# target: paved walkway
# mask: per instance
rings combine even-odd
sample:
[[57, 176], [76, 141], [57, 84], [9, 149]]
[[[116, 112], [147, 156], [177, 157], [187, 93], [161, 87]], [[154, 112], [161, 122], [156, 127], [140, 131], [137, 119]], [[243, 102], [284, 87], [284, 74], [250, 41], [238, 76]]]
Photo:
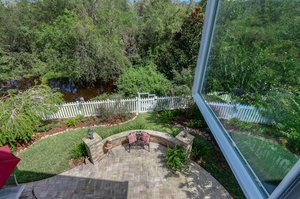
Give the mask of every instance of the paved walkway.
[[166, 150], [164, 146], [153, 143], [151, 145], [151, 152], [139, 148], [133, 149], [128, 153], [123, 146], [119, 146], [113, 149], [113, 154], [94, 164], [82, 165], [56, 176], [27, 185], [27, 189], [21, 198], [31, 198], [30, 194], [33, 186], [34, 193], [37, 199], [64, 198], [89, 198], [98, 199], [103, 198], [108, 199], [112, 198], [121, 199], [126, 198], [130, 199], [135, 198], [140, 199], [145, 198], [149, 199], [202, 198], [218, 199], [223, 198], [231, 198], [227, 191], [209, 174], [205, 170], [195, 163], [191, 162], [189, 172], [175, 175], [166, 168], [164, 162], [164, 158]]

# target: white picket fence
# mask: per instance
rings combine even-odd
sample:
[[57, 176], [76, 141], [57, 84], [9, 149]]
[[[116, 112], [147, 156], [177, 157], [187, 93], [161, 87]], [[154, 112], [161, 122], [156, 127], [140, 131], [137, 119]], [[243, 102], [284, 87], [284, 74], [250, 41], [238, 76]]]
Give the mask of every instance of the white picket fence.
[[128, 99], [114, 100], [92, 101], [80, 103], [80, 102], [71, 103], [67, 103], [60, 105], [56, 105], [58, 106], [58, 110], [55, 114], [43, 117], [44, 120], [58, 119], [75, 117], [76, 115], [91, 116], [100, 115], [100, 109], [105, 108], [118, 112], [118, 109], [121, 109], [125, 107], [128, 112], [142, 113], [145, 112], [151, 112], [155, 110], [169, 110], [180, 109], [188, 107], [193, 101], [191, 96], [187, 96], [181, 97], [183, 96], [167, 97], [158, 97], [154, 97], [146, 98], [138, 98]]
[[236, 118], [242, 121], [249, 122], [259, 123], [268, 124], [269, 120], [261, 115], [258, 109], [255, 107], [251, 105], [235, 104], [226, 103], [212, 102], [207, 102], [207, 103], [219, 118], [228, 120], [229, 119]]
[[[44, 120], [58, 119], [75, 117], [76, 115], [91, 116], [100, 115], [101, 109], [109, 109], [115, 112], [125, 107], [128, 112], [136, 113], [151, 112], [155, 111], [166, 110], [183, 109], [188, 107], [194, 102], [191, 96], [158, 97], [153, 97], [128, 99], [114, 100], [92, 101], [80, 103], [80, 102], [61, 104], [63, 105], [58, 105], [58, 110], [55, 114], [48, 116], [43, 117]], [[269, 123], [269, 121], [261, 115], [256, 107], [249, 105], [236, 104], [213, 102], [207, 102], [207, 103], [219, 118], [228, 120], [226, 119], [236, 118], [242, 121], [260, 123]]]

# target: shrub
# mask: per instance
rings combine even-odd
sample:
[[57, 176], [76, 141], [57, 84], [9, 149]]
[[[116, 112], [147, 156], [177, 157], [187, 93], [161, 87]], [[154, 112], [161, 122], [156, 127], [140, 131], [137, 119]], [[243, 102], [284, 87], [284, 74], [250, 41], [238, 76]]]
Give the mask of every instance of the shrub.
[[193, 141], [192, 149], [191, 153], [192, 157], [196, 158], [197, 159], [201, 158], [201, 157], [205, 159], [210, 159], [211, 155], [212, 157], [212, 152], [214, 152], [214, 150], [211, 144], [206, 140], [197, 136]]
[[85, 145], [82, 141], [81, 143], [80, 143], [76, 145], [75, 144], [71, 152], [71, 158], [74, 159], [78, 159], [82, 157], [86, 157], [88, 155], [87, 152]]
[[41, 124], [40, 119], [41, 115], [50, 115], [54, 113], [57, 109], [56, 104], [60, 104], [63, 100], [61, 94], [53, 91], [50, 87], [43, 85], [38, 85], [40, 86], [35, 86], [25, 91], [21, 92], [11, 91], [13, 90], [8, 91], [8, 95], [0, 99], [0, 111], [1, 115], [0, 124], [0, 146], [7, 144], [13, 147], [16, 141], [24, 141], [26, 142], [30, 140], [33, 133], [35, 127]]
[[186, 167], [188, 163], [188, 154], [185, 150], [185, 149], [178, 145], [173, 148], [168, 148], [166, 153], [166, 157], [165, 158], [167, 166], [174, 171], [181, 171], [186, 168]]
[[68, 122], [66, 122], [69, 127], [72, 126], [74, 127], [75, 126], [79, 123], [78, 122], [75, 118], [70, 118], [66, 121]]
[[192, 119], [187, 122], [187, 126], [191, 128], [200, 128], [205, 127], [206, 124], [205, 124], [203, 120], [197, 119]]
[[117, 115], [121, 117], [124, 120], [128, 120], [131, 116], [131, 114], [127, 105], [120, 102], [121, 101], [116, 101], [113, 106], [108, 107], [104, 104], [100, 105], [96, 110], [96, 113], [101, 116], [101, 118], [105, 121], [109, 120], [111, 121], [113, 115]]
[[137, 95], [137, 91], [140, 89], [141, 92], [147, 92], [159, 95], [165, 95], [169, 93], [172, 89], [172, 85], [170, 81], [161, 73], [157, 71], [157, 68], [155, 64], [151, 63], [147, 64], [149, 65], [143, 66], [139, 66], [135, 68], [133, 67], [126, 69], [122, 75], [121, 74], [117, 81], [117, 86], [119, 90], [119, 91], [123, 92], [126, 96], [135, 96]]
[[47, 132], [56, 127], [56, 124], [55, 123], [52, 123], [48, 124], [44, 124], [41, 126], [39, 126], [33, 129], [35, 130], [32, 131], [37, 132]]
[[166, 110], [168, 111], [164, 111], [160, 112], [159, 117], [159, 118], [162, 122], [167, 123], [171, 122], [173, 119], [175, 114], [174, 111]]
[[296, 129], [291, 129], [288, 135], [288, 145], [290, 149], [296, 152], [299, 152], [300, 150], [300, 133], [295, 130]]
[[264, 116], [268, 118], [272, 121], [274, 121], [278, 129], [282, 131], [291, 132], [295, 133], [295, 131], [300, 134], [300, 92], [291, 92], [287, 90], [272, 90], [261, 101], [260, 104], [263, 108], [261, 111]]
[[76, 121], [79, 122], [84, 122], [85, 121], [85, 117], [82, 115], [76, 115], [75, 118]]

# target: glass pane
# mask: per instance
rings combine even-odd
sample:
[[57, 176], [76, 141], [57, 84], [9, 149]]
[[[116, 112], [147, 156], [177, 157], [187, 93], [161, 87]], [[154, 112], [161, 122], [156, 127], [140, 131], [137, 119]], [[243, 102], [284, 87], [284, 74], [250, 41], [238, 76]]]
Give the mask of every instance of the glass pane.
[[300, 74], [300, 0], [234, 0], [223, 0], [220, 7], [214, 32], [208, 64], [205, 86], [201, 92], [206, 101], [227, 131], [229, 138], [235, 142], [238, 152], [251, 173], [261, 181], [264, 191], [271, 193], [299, 159], [300, 143]]

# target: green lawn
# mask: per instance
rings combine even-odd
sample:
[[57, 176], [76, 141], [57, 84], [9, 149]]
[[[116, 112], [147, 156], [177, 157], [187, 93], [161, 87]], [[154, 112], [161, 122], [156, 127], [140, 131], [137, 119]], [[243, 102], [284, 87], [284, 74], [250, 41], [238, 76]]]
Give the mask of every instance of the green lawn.
[[[16, 172], [17, 178], [20, 183], [27, 182], [39, 180], [58, 174], [69, 169], [69, 165], [68, 163], [71, 158], [71, 152], [74, 146], [82, 142], [82, 138], [86, 136], [87, 130], [83, 129], [84, 130], [76, 130], [61, 134], [49, 137], [38, 142], [33, 145], [19, 155], [21, 161]], [[94, 130], [103, 138], [107, 137], [111, 135], [119, 133], [123, 131], [134, 129], [144, 129], [155, 130], [169, 133], [174, 136], [180, 132], [180, 129], [171, 125], [160, 122], [151, 112], [146, 114], [141, 114], [134, 120], [126, 124], [121, 125], [117, 126], [107, 127], [95, 127]]]
[[292, 153], [283, 146], [275, 142], [265, 139], [261, 137], [240, 133], [235, 132], [231, 134], [232, 138], [234, 139], [238, 147], [249, 163], [253, 169], [264, 182], [269, 184], [274, 185], [278, 184], [298, 160], [298, 157]]

